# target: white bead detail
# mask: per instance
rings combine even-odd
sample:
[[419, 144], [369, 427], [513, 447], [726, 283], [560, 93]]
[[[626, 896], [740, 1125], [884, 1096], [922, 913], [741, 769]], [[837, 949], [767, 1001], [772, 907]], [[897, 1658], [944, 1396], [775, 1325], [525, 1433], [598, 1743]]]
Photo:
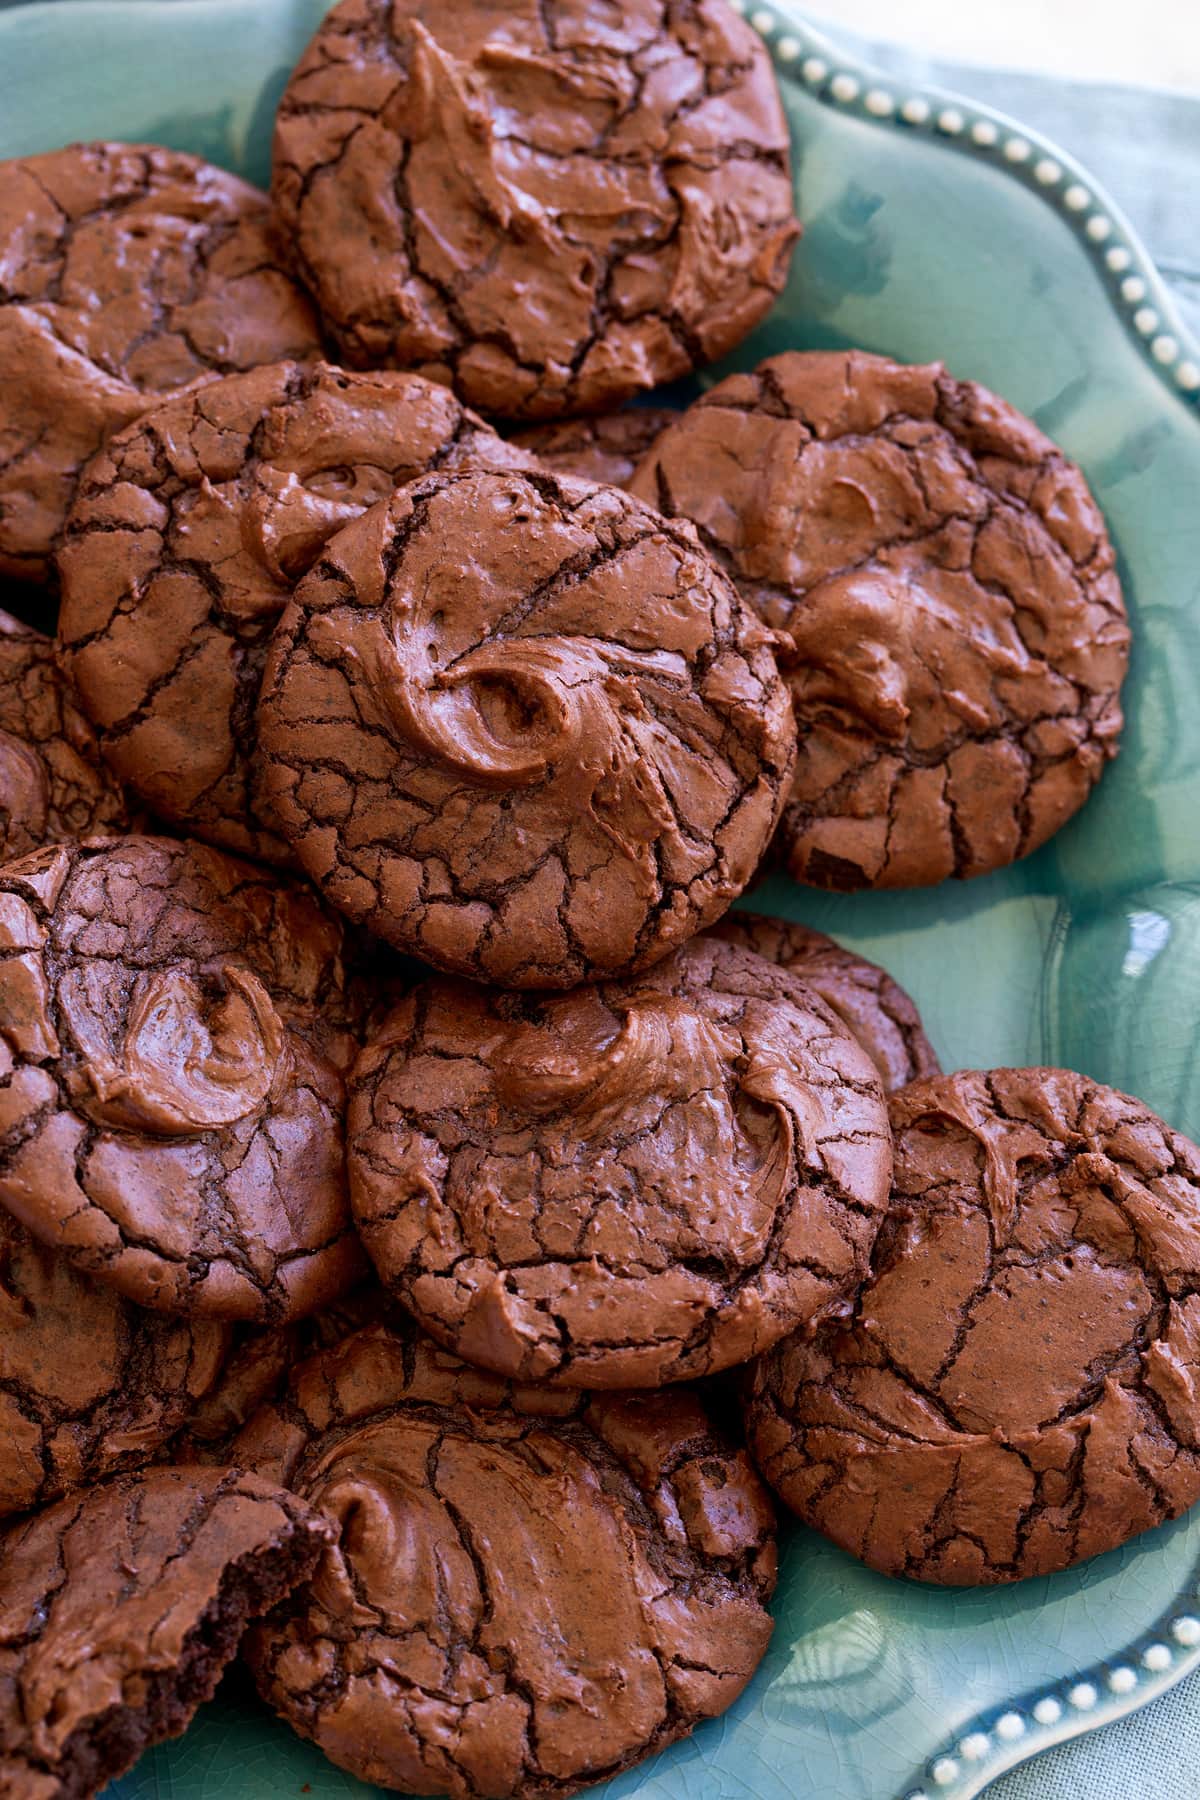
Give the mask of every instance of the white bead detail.
[[1059, 1722], [1062, 1716], [1062, 1704], [1052, 1696], [1046, 1696], [1036, 1702], [1033, 1708], [1033, 1716], [1038, 1723], [1045, 1726], [1051, 1726]]
[[1114, 246], [1107, 251], [1105, 260], [1110, 270], [1119, 273], [1127, 269], [1132, 261], [1130, 250], [1122, 246]]
[[1128, 1694], [1134, 1691], [1137, 1685], [1137, 1676], [1134, 1670], [1126, 1666], [1120, 1666], [1110, 1671], [1108, 1678], [1108, 1686], [1113, 1693], [1120, 1695]]
[[990, 1748], [990, 1741], [986, 1733], [980, 1732], [974, 1732], [965, 1737], [958, 1746], [960, 1753], [964, 1760], [971, 1762], [977, 1762], [986, 1757]]
[[1036, 165], [1034, 171], [1035, 177], [1039, 183], [1045, 186], [1055, 185], [1062, 177], [1063, 171], [1061, 165], [1052, 158], [1042, 158]]
[[791, 35], [780, 38], [776, 45], [776, 54], [780, 61], [789, 62], [795, 61], [800, 55], [802, 48], [801, 41]]
[[[1181, 1646], [1190, 1648], [1200, 1644], [1200, 1619], [1190, 1616], [1182, 1616], [1173, 1622], [1171, 1629], [1172, 1635]], [[1176, 373], [1182, 384], [1185, 371], [1197, 369], [1195, 364], [1183, 363]]]
[[1146, 282], [1139, 276], [1129, 276], [1121, 283], [1121, 294], [1126, 301], [1132, 304], [1140, 301], [1146, 296]]
[[745, 14], [745, 0], [728, 0], [732, 10], [741, 15]]
[[1088, 1711], [1095, 1707], [1098, 1697], [1097, 1691], [1094, 1685], [1088, 1682], [1082, 1682], [1074, 1686], [1069, 1690], [1067, 1698], [1072, 1707], [1080, 1711]]
[[1015, 164], [1026, 162], [1031, 154], [1032, 148], [1028, 141], [1020, 136], [1008, 140], [1004, 147], [1004, 154], [1007, 160]]
[[821, 57], [808, 57], [801, 67], [805, 80], [815, 85], [824, 81], [829, 73], [828, 65]]
[[[1190, 359], [1178, 363], [1176, 370], [1176, 379], [1180, 387], [1188, 391], [1200, 389], [1200, 365]], [[1177, 1621], [1175, 1633], [1180, 1642], [1191, 1646], [1200, 1641], [1200, 1622], [1190, 1619]], [[1184, 1638], [1179, 1636], [1180, 1630], [1185, 1626], [1197, 1630], [1197, 1636]]]
[[1142, 1656], [1142, 1662], [1146, 1669], [1153, 1673], [1160, 1673], [1170, 1668], [1172, 1661], [1172, 1653], [1167, 1645], [1160, 1643], [1155, 1643], [1147, 1647]]
[[935, 1784], [943, 1787], [951, 1784], [957, 1779], [959, 1772], [959, 1766], [953, 1757], [945, 1756], [940, 1758], [932, 1765], [930, 1773]]
[[891, 116], [895, 110], [895, 102], [893, 96], [885, 90], [879, 89], [872, 89], [866, 94], [864, 102], [867, 111], [874, 116], [882, 118]]
[[983, 147], [991, 147], [997, 143], [999, 135], [998, 129], [993, 122], [986, 120], [980, 120], [972, 128], [971, 135], [974, 142]]
[[1091, 202], [1092, 196], [1086, 188], [1079, 184], [1074, 184], [1065, 191], [1063, 198], [1064, 204], [1072, 211], [1083, 211]]
[[1022, 1737], [1026, 1729], [1025, 1721], [1019, 1713], [1010, 1712], [1003, 1715], [996, 1721], [994, 1729], [996, 1736], [1005, 1742], [1012, 1742]]
[[1145, 307], [1138, 310], [1134, 316], [1134, 326], [1143, 335], [1148, 336], [1156, 330], [1159, 323], [1159, 315], [1152, 307]]
[[861, 90], [861, 84], [854, 76], [843, 73], [834, 76], [830, 86], [830, 91], [834, 99], [843, 103], [850, 103], [857, 99]]
[[962, 132], [965, 123], [962, 113], [954, 108], [947, 108], [940, 113], [937, 121], [939, 129], [950, 135], [956, 135]]
[[929, 102], [920, 97], [912, 97], [904, 102], [900, 110], [905, 121], [914, 125], [920, 125], [925, 123], [930, 119], [931, 109]]
[[1111, 235], [1112, 227], [1111, 221], [1102, 215], [1093, 215], [1087, 222], [1086, 228], [1087, 234], [1094, 242], [1101, 242]]
[[1174, 362], [1178, 358], [1180, 346], [1177, 339], [1169, 334], [1164, 334], [1155, 338], [1151, 345], [1151, 352], [1156, 361], [1164, 365], [1168, 365]]
[[765, 35], [773, 29], [776, 23], [774, 15], [770, 12], [765, 10], [760, 10], [751, 15], [750, 22], [753, 28], [757, 30], [760, 34]]

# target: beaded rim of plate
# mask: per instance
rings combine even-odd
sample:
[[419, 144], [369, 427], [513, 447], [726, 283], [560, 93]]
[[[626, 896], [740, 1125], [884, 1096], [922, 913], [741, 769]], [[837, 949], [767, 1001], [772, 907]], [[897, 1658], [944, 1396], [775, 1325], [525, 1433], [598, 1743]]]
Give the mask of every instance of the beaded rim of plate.
[[799, 84], [817, 99], [845, 113], [895, 129], [921, 135], [1003, 169], [1057, 210], [1089, 253], [1127, 330], [1170, 391], [1200, 407], [1200, 347], [1179, 317], [1173, 301], [1130, 222], [1076, 160], [1041, 135], [984, 106], [940, 90], [920, 88], [886, 77], [845, 53], [804, 20], [754, 0], [728, 0], [764, 39], [781, 76]]

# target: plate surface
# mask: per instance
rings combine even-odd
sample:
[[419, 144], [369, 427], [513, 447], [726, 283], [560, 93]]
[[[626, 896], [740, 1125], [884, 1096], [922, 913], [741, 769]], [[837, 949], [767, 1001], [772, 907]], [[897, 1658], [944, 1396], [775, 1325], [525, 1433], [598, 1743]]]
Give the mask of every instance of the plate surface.
[[[947, 1067], [1059, 1061], [1136, 1093], [1190, 1135], [1200, 1136], [1200, 638], [1200, 356], [1172, 318], [1170, 303], [1120, 216], [1067, 157], [1010, 122], [964, 102], [897, 89], [852, 64], [803, 24], [764, 7], [751, 14], [775, 52], [796, 140], [801, 214], [808, 228], [787, 296], [732, 363], [744, 367], [781, 348], [859, 345], [910, 360], [943, 358], [955, 374], [980, 378], [1029, 412], [1083, 464], [1112, 526], [1137, 631], [1124, 752], [1081, 817], [1033, 859], [996, 876], [913, 895], [825, 896], [776, 880], [753, 896], [758, 907], [823, 927], [886, 964], [914, 994]], [[1200, 1512], [1076, 1571], [1002, 1591], [940, 1592], [875, 1576], [806, 1531], [789, 1534], [774, 1645], [754, 1685], [727, 1717], [600, 1791], [610, 1800], [889, 1800], [922, 1793], [966, 1800], [1003, 1768], [1041, 1746], [1141, 1704], [1200, 1661]], [[273, 109], [290, 67], [325, 8], [318, 0], [38, 0], [0, 12], [0, 157], [97, 135], [162, 141], [265, 179]], [[257, 1707], [236, 1674], [180, 1743], [160, 1748], [110, 1791], [110, 1800], [270, 1800], [367, 1794]]]

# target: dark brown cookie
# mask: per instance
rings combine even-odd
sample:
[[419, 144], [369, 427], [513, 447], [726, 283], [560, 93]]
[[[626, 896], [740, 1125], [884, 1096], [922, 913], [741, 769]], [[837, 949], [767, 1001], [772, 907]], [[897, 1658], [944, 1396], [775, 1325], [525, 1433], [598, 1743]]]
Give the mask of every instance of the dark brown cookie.
[[94, 732], [81, 713], [70, 688], [56, 667], [53, 642], [0, 610], [0, 863], [20, 857], [50, 842], [131, 828], [130, 808], [117, 778], [102, 761]]
[[0, 570], [27, 579], [48, 579], [51, 555], [81, 468], [108, 436], [168, 392], [195, 381], [286, 357], [318, 354], [318, 333], [309, 303], [282, 267], [266, 196], [239, 179], [190, 156], [155, 146], [93, 143], [0, 164]]
[[874, 1065], [824, 1002], [804, 984], [749, 952], [701, 938], [638, 979], [556, 995], [509, 996], [463, 983], [434, 982], [410, 996], [355, 1068], [348, 1121], [352, 1200], [360, 1233], [384, 1283], [444, 1346], [502, 1374], [586, 1388], [654, 1387], [732, 1366], [844, 1301], [861, 1279], [887, 1198], [892, 1159], [885, 1107]]
[[784, 799], [794, 754], [794, 724], [768, 636], [685, 526], [670, 525], [623, 493], [541, 473], [438, 473], [412, 484], [337, 535], [288, 608], [274, 636], [257, 717], [266, 795], [301, 864], [334, 905], [396, 946], [448, 971], [519, 987], [558, 987], [648, 964], [721, 914], [751, 878]]
[[1118, 745], [1130, 633], [1106, 527], [1079, 470], [1028, 420], [977, 384], [952, 380], [939, 365], [906, 367], [854, 351], [782, 355], [716, 386], [655, 442], [631, 489], [668, 514], [687, 516], [760, 614], [791, 641], [790, 678], [801, 751], [778, 843], [792, 875], [826, 888], [907, 887], [987, 873], [1037, 849], [1080, 808]]
[[417, 1340], [375, 1327], [299, 1369], [286, 1399], [249, 1425], [238, 1454], [330, 1516], [339, 1534], [310, 1583], [251, 1633], [245, 1650], [265, 1699], [337, 1764], [365, 1780], [408, 1793], [447, 1793], [455, 1800], [568, 1794], [632, 1765], [726, 1709], [749, 1681], [768, 1644], [776, 1559], [772, 1505], [744, 1455], [717, 1438], [695, 1393], [586, 1397], [530, 1386], [512, 1389]]
[[512, 441], [529, 452], [553, 472], [601, 484], [627, 488], [639, 463], [664, 429], [679, 417], [677, 409], [632, 407], [618, 413], [577, 419], [538, 426], [517, 435]]
[[340, 932], [309, 893], [204, 846], [134, 836], [44, 850], [0, 869], [0, 1203], [38, 1238], [123, 1294], [160, 1311], [277, 1322], [315, 1310], [346, 1292], [366, 1268], [349, 1215], [344, 1166], [341, 1075], [325, 1051], [319, 1008], [338, 1001]]
[[21, 1800], [86, 1800], [130, 1767], [150, 1744], [181, 1734], [235, 1654], [246, 1626], [310, 1576], [331, 1536], [326, 1520], [293, 1496], [252, 1475], [196, 1468], [124, 1476], [8, 1525], [0, 1536], [0, 1793]]
[[749, 1442], [764, 1472], [800, 1517], [882, 1572], [946, 1584], [1003, 1582], [1062, 1569], [1177, 1515], [1200, 1497], [1200, 1151], [1135, 1100], [1069, 1072], [1035, 1069], [961, 1074], [918, 1082], [890, 1102], [897, 1162], [892, 1207], [852, 1317], [776, 1347], [756, 1368], [748, 1405]]
[[436, 468], [528, 466], [528, 456], [503, 441], [441, 386], [396, 372], [357, 376], [324, 364], [265, 366], [174, 397], [113, 438], [83, 474], [59, 557], [63, 600], [58, 629], [63, 658], [86, 710], [102, 733], [105, 758], [158, 815], [226, 848], [286, 863], [289, 851], [262, 816], [254, 755], [254, 715], [269, 636], [295, 585], [337, 530], [414, 477]]
[[205, 1404], [223, 1376], [232, 1330], [214, 1320], [171, 1320], [145, 1310], [76, 1272], [68, 1261], [32, 1239], [0, 1207], [0, 1515], [27, 1509], [114, 1472], [147, 1461]]
[[412, 367], [447, 381], [484, 412], [533, 419], [608, 408], [729, 351], [763, 317], [784, 285], [796, 236], [786, 120], [763, 41], [721, 0], [648, 0], [600, 9], [590, 0], [456, 0], [342, 0], [322, 22], [284, 92], [277, 119], [272, 191], [301, 272], [348, 364]]
[[824, 999], [872, 1058], [888, 1094], [921, 1077], [940, 1073], [940, 1065], [912, 1000], [882, 968], [845, 948], [824, 934], [797, 923], [741, 912], [730, 914], [713, 929], [722, 940], [749, 949], [804, 981]]

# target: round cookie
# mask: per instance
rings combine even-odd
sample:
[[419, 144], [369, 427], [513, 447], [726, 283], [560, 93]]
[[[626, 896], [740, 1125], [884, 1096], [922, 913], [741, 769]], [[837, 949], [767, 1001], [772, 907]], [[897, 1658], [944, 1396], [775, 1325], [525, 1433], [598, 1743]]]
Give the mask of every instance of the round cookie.
[[93, 730], [81, 713], [69, 686], [57, 669], [53, 642], [0, 610], [0, 863], [18, 858], [52, 841], [128, 830], [132, 823], [129, 806], [118, 780], [103, 763]]
[[850, 951], [826, 935], [801, 924], [743, 912], [730, 914], [713, 929], [722, 940], [752, 951], [802, 980], [822, 997], [867, 1052], [878, 1071], [888, 1094], [919, 1078], [940, 1073], [940, 1065], [912, 1000], [881, 967]]
[[413, 993], [355, 1066], [348, 1117], [351, 1195], [359, 1231], [385, 1285], [448, 1349], [502, 1374], [584, 1388], [657, 1387], [745, 1362], [782, 1336], [843, 1305], [862, 1277], [887, 1200], [892, 1150], [878, 1076], [866, 1053], [812, 989], [746, 950], [700, 938], [638, 979], [529, 998], [441, 980]]
[[325, 18], [290, 79], [277, 115], [272, 193], [300, 271], [345, 362], [355, 367], [410, 366], [452, 384], [467, 402], [490, 414], [535, 420], [606, 409], [727, 352], [765, 315], [785, 283], [795, 238], [788, 126], [762, 39], [721, 0], [647, 0], [599, 9], [589, 0], [459, 0], [449, 13], [441, 0], [343, 0]]
[[433, 473], [343, 529], [296, 592], [273, 638], [257, 719], [266, 797], [305, 870], [333, 904], [392, 944], [448, 971], [515, 987], [561, 987], [647, 965], [722, 913], [751, 878], [782, 806], [794, 754], [794, 724], [768, 636], [686, 527], [667, 523], [625, 494], [538, 472]]
[[230, 1471], [158, 1469], [120, 1478], [9, 1524], [0, 1536], [0, 1792], [25, 1800], [85, 1800], [129, 1768], [150, 1744], [181, 1734], [234, 1656], [246, 1626], [310, 1576], [330, 1536], [326, 1522], [298, 1499], [258, 1478]]
[[145, 145], [90, 143], [0, 164], [0, 375], [4, 398], [0, 424], [0, 571], [33, 581], [51, 577], [51, 557], [81, 468], [107, 437], [170, 391], [195, 381], [286, 357], [319, 354], [318, 330], [309, 302], [283, 268], [266, 195], [226, 172], [177, 151]]
[[539, 426], [518, 434], [512, 441], [530, 453], [553, 472], [604, 485], [628, 488], [638, 465], [664, 429], [679, 417], [678, 409], [633, 407], [620, 412], [596, 417], [587, 417]]
[[631, 490], [669, 515], [687, 516], [753, 606], [791, 642], [789, 677], [801, 744], [796, 775], [779, 834], [779, 849], [794, 878], [825, 888], [912, 887], [994, 871], [1039, 847], [1081, 807], [1118, 745], [1130, 633], [1106, 527], [1079, 470], [1029, 421], [978, 384], [953, 380], [939, 364], [909, 367], [852, 351], [784, 354], [714, 387], [657, 441], [635, 475]]
[[890, 1102], [896, 1158], [892, 1206], [852, 1316], [776, 1347], [755, 1367], [746, 1422], [751, 1448], [766, 1476], [799, 1516], [879, 1571], [947, 1585], [1004, 1582], [1063, 1569], [1181, 1513], [1200, 1498], [1200, 1151], [1133, 1099], [1072, 1072], [1036, 1069], [965, 1073], [917, 1082]]
[[231, 1329], [214, 1320], [173, 1320], [144, 1310], [76, 1272], [68, 1261], [31, 1238], [0, 1208], [0, 1516], [39, 1505], [118, 1470], [149, 1460], [205, 1403], [224, 1374]]
[[526, 467], [530, 459], [465, 410], [448, 390], [415, 376], [391, 373], [356, 375], [322, 364], [275, 363], [174, 396], [114, 437], [83, 473], [58, 558], [63, 598], [58, 630], [63, 662], [102, 738], [109, 765], [162, 817], [226, 848], [285, 863], [289, 850], [263, 817], [254, 754], [254, 713], [269, 636], [297, 581], [316, 561], [327, 539], [373, 504], [432, 467], [457, 468], [480, 462], [502, 467]]
[[366, 1267], [349, 1214], [344, 1165], [342, 1078], [328, 1052], [320, 1010], [340, 997], [340, 931], [307, 892], [202, 846], [136, 836], [44, 850], [0, 869], [0, 1203], [40, 1240], [126, 1297], [162, 1312], [273, 1322], [303, 1315], [339, 1298]]
[[239, 1443], [238, 1456], [330, 1516], [337, 1534], [311, 1582], [250, 1633], [245, 1650], [264, 1698], [341, 1768], [388, 1789], [467, 1800], [562, 1795], [628, 1768], [727, 1708], [746, 1685], [767, 1647], [776, 1561], [771, 1503], [745, 1456], [718, 1439], [695, 1392], [591, 1397], [503, 1384], [416, 1340], [375, 1327], [298, 1370], [286, 1400], [251, 1423]]

